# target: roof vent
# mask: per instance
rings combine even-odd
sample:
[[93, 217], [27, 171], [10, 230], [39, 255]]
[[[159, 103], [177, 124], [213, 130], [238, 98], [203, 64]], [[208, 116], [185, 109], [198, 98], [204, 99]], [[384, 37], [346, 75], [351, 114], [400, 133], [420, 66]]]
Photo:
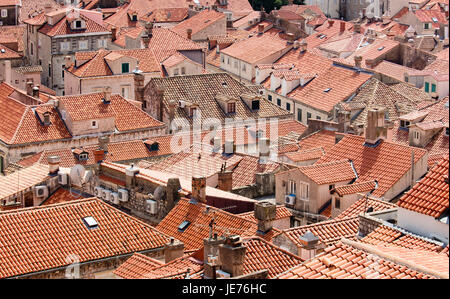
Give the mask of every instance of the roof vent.
[[332, 88], [328, 88], [323, 91], [327, 93], [330, 91], [331, 91]]
[[87, 216], [89, 217], [85, 217], [82, 219], [84, 224], [85, 224], [88, 229], [93, 229], [98, 228], [98, 224], [95, 218], [91, 216]]

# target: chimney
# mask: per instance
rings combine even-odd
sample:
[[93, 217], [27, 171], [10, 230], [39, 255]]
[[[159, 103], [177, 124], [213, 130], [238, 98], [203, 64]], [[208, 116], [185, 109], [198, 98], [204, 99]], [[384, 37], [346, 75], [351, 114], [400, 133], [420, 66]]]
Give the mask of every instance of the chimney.
[[32, 93], [34, 98], [39, 98], [39, 92], [40, 88], [39, 90], [39, 85], [37, 85], [33, 87], [33, 89]]
[[175, 100], [171, 99], [169, 102], [169, 123], [171, 123], [173, 121], [175, 113], [176, 105], [177, 107], [177, 102]]
[[262, 35], [264, 32], [264, 25], [262, 24], [258, 24], [258, 35]]
[[302, 40], [300, 43], [300, 51], [303, 53], [307, 51], [308, 44], [307, 44], [306, 40]]
[[311, 259], [315, 257], [318, 252], [319, 254], [318, 249], [322, 249], [320, 248], [324, 246], [319, 243], [319, 238], [309, 231], [308, 231], [303, 235], [298, 238], [300, 242], [299, 251], [299, 256], [306, 261]]
[[206, 203], [206, 178], [204, 177], [192, 177], [192, 194], [191, 198], [197, 202]]
[[187, 39], [190, 39], [191, 41], [192, 37], [192, 29], [190, 28], [189, 27], [186, 31], [187, 35]]
[[276, 206], [273, 204], [269, 202], [256, 202], [254, 208], [254, 215], [257, 220], [258, 231], [257, 232], [258, 234], [263, 235], [270, 231], [272, 229], [273, 225], [273, 221], [275, 220], [276, 216]]
[[130, 164], [132, 165], [125, 169], [126, 179], [126, 187], [129, 188], [133, 187], [136, 183], [136, 179], [135, 177], [138, 173], [139, 175], [139, 168], [134, 166], [134, 164]]
[[145, 87], [144, 82], [145, 78], [142, 71], [140, 71], [137, 65], [136, 68], [133, 72], [134, 78], [135, 100], [137, 101], [144, 102], [144, 97]]
[[297, 50], [299, 47], [299, 42], [298, 41], [294, 41], [294, 44], [293, 49]]
[[224, 153], [229, 154], [234, 154], [235, 150], [235, 147], [234, 140], [226, 140], [224, 146]]
[[183, 256], [184, 252], [184, 243], [181, 242], [171, 237], [169, 243], [165, 244], [164, 247], [164, 253], [165, 263], [167, 263], [173, 260]]
[[225, 243], [219, 246], [219, 259], [221, 262], [221, 270], [229, 273], [231, 277], [234, 277], [242, 275], [244, 271], [244, 266], [246, 247], [242, 242], [241, 237], [237, 235], [233, 235], [226, 238]]
[[166, 187], [166, 201], [165, 199], [166, 209], [167, 213], [173, 208], [180, 198], [179, 192], [177, 192], [181, 189], [181, 185], [179, 179], [180, 178], [169, 178]]
[[109, 136], [100, 136], [98, 137], [99, 149], [100, 149], [104, 151], [104, 152], [108, 152], [108, 144], [110, 140]]
[[112, 41], [115, 41], [117, 38], [117, 27], [113, 26], [111, 29], [112, 35]]
[[49, 126], [51, 124], [50, 117], [50, 112], [47, 111], [43, 113], [44, 120], [43, 121], [43, 122], [45, 126]]
[[332, 19], [328, 19], [328, 23], [330, 27], [332, 27], [335, 21]]
[[147, 22], [145, 25], [146, 33], [149, 38], [152, 38], [153, 34], [153, 29], [154, 25], [153, 22]]
[[45, 14], [46, 14], [52, 11], [52, 7], [51, 3], [46, 3], [44, 6], [44, 10]]
[[293, 43], [295, 39], [295, 37], [293, 33], [288, 33], [286, 34], [287, 38], [287, 43], [289, 44], [293, 44]]
[[224, 170], [218, 173], [218, 189], [229, 192], [231, 192], [233, 188], [232, 183], [232, 176], [233, 172], [232, 171], [228, 171]]
[[66, 68], [70, 67], [72, 62], [71, 61], [71, 56], [65, 56], [64, 58], [65, 62], [65, 66]]
[[221, 145], [221, 138], [217, 136], [216, 135], [213, 139], [213, 152], [218, 153], [220, 151], [221, 147], [222, 143]]
[[102, 149], [97, 149], [93, 151], [94, 157], [95, 164], [96, 163], [100, 163], [104, 160], [105, 156], [105, 151]]
[[358, 55], [354, 57], [355, 67], [358, 71], [361, 69], [362, 63], [362, 56]]
[[358, 23], [354, 23], [353, 28], [354, 33], [361, 33], [361, 25]]
[[108, 88], [105, 88], [103, 101], [105, 104], [109, 104], [111, 101], [111, 97], [112, 91], [111, 93], [111, 88], [107, 87]]
[[203, 249], [204, 253], [204, 279], [215, 279], [216, 277], [215, 273], [217, 269], [220, 264], [219, 255], [219, 246], [225, 243], [225, 237], [219, 237], [215, 234], [211, 237], [203, 239], [204, 247]]
[[26, 84], [26, 91], [27, 95], [32, 96], [33, 94], [33, 81], [27, 81]]
[[159, 121], [163, 121], [164, 103], [164, 90], [159, 88], [157, 88], [156, 92], [157, 104], [158, 108], [156, 109], [158, 112], [158, 119]]
[[368, 69], [369, 68], [374, 68], [375, 66], [375, 60], [373, 59], [367, 59], [366, 58], [365, 63]]
[[259, 163], [263, 164], [267, 163], [268, 160], [270, 155], [270, 142], [269, 138], [263, 137], [258, 140], [259, 156]]
[[341, 33], [345, 31], [346, 24], [345, 21], [341, 21], [340, 24], [340, 31]]
[[366, 144], [376, 144], [379, 140], [386, 139], [387, 133], [387, 129], [385, 126], [385, 108], [373, 108], [368, 111], [367, 118], [367, 122], [365, 132]]
[[47, 159], [47, 160], [49, 167], [49, 174], [51, 175], [55, 175], [57, 174], [59, 170], [60, 160], [61, 160], [59, 156], [49, 156]]

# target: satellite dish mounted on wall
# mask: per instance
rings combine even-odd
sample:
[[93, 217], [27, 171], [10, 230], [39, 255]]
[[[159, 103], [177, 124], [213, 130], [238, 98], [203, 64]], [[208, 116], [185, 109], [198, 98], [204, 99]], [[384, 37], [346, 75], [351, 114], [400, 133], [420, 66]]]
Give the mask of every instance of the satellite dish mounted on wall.
[[78, 187], [82, 187], [82, 185], [84, 182], [83, 178], [84, 178], [86, 172], [85, 169], [82, 165], [74, 165], [76, 166], [72, 167], [69, 174], [71, 183], [72, 184]]

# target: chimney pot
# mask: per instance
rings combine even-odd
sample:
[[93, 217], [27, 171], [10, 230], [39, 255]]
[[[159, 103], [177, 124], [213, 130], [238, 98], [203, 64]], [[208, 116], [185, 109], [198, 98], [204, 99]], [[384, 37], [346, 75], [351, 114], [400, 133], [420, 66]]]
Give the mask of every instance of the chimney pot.
[[47, 160], [49, 167], [49, 174], [53, 174], [52, 175], [56, 174], [59, 171], [60, 159], [61, 161], [60, 157], [55, 155], [56, 156], [49, 156], [47, 159]]
[[261, 35], [264, 33], [264, 25], [262, 24], [258, 24], [258, 34]]
[[27, 95], [32, 96], [33, 94], [33, 81], [27, 81], [26, 84], [26, 89]]
[[340, 32], [344, 32], [345, 30], [346, 25], [345, 21], [341, 21], [340, 24]]
[[206, 203], [206, 178], [204, 177], [192, 177], [192, 199], [202, 203]]
[[192, 38], [192, 30], [193, 29], [189, 28], [186, 30], [187, 34], [187, 38], [191, 40]]
[[368, 111], [366, 128], [365, 131], [366, 144], [376, 144], [380, 140], [386, 139], [387, 133], [387, 129], [385, 126], [385, 118], [386, 108], [373, 108]]
[[361, 56], [358, 55], [354, 57], [355, 67], [356, 68], [359, 70], [360, 68], [361, 70], [362, 63], [361, 65], [362, 61], [362, 56]]

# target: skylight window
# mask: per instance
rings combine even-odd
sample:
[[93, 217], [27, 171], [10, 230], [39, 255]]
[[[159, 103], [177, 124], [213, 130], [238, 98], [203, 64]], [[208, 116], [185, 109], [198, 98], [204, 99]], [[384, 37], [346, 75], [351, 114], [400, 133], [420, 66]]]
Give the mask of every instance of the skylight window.
[[95, 218], [91, 216], [87, 216], [89, 217], [84, 217], [83, 220], [84, 223], [88, 229], [94, 229], [98, 227], [98, 224]]
[[326, 92], [326, 93], [330, 91], [331, 91], [332, 88], [328, 88], [323, 91]]
[[434, 23], [437, 23], [438, 22], [437, 18], [433, 17], [432, 19]]
[[386, 47], [382, 46], [380, 47], [376, 50], [380, 51], [384, 49]]
[[186, 220], [184, 221], [179, 225], [178, 230], [179, 232], [183, 232], [188, 228], [191, 223], [191, 222]]

